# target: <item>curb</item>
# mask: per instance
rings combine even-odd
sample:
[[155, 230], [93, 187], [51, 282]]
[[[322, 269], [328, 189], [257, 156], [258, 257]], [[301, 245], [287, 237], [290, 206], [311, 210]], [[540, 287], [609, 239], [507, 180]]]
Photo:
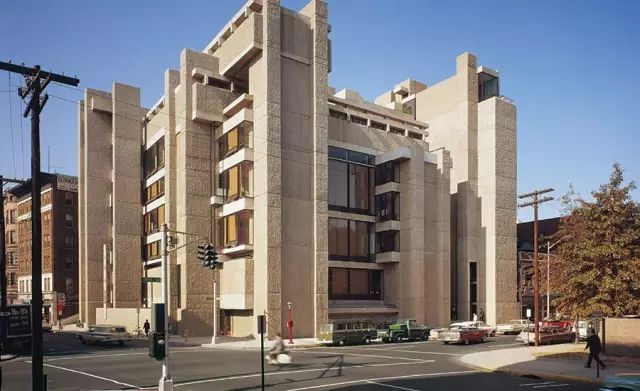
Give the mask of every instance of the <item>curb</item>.
[[605, 380], [602, 378], [595, 378], [580, 376], [565, 375], [547, 372], [530, 371], [506, 369], [494, 369], [477, 366], [458, 359], [461, 364], [474, 369], [489, 373], [498, 373], [513, 376], [519, 376], [521, 377], [529, 375], [537, 376], [537, 377], [550, 380], [571, 381], [585, 382], [593, 384], [601, 384]]
[[[212, 344], [208, 343], [210, 344], [206, 344], [196, 345], [206, 348], [214, 350], [233, 350], [256, 351], [260, 351], [261, 347], [251, 346], [224, 346], [224, 344]], [[310, 345], [300, 345], [291, 347], [289, 350], [294, 352], [297, 350], [302, 350], [316, 348], [324, 346], [320, 344], [312, 344]], [[266, 351], [271, 346], [265, 346]]]

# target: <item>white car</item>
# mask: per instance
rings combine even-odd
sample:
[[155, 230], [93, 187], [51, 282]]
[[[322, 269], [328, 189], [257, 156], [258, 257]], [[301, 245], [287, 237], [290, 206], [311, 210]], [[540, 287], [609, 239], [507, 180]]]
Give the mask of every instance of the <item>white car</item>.
[[524, 330], [526, 330], [526, 328], [529, 323], [528, 319], [520, 319], [516, 320], [511, 320], [506, 323], [496, 325], [496, 334], [518, 334]]
[[124, 326], [104, 325], [89, 326], [88, 331], [79, 333], [78, 338], [82, 344], [93, 343], [97, 344], [116, 343], [122, 346], [126, 342], [131, 341], [131, 337]]
[[486, 331], [486, 335], [492, 337], [496, 335], [496, 328], [481, 321], [467, 321], [463, 322], [459, 322], [453, 323], [449, 327], [472, 328], [478, 328]]

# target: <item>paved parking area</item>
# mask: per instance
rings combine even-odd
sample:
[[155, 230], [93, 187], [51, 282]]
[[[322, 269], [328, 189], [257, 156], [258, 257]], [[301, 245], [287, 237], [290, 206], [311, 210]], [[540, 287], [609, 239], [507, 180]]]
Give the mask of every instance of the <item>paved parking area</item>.
[[[265, 384], [271, 390], [310, 390], [333, 389], [366, 390], [402, 389], [407, 390], [451, 390], [462, 389], [485, 390], [518, 390], [552, 388], [562, 390], [596, 390], [595, 386], [583, 384], [552, 382], [539, 379], [528, 379], [478, 371], [459, 362], [458, 358], [465, 353], [490, 349], [499, 349], [515, 346], [513, 337], [495, 337], [485, 343], [472, 345], [444, 345], [438, 341], [374, 344], [365, 346], [325, 347], [296, 350], [292, 351], [293, 363], [285, 366], [266, 365]], [[82, 351], [45, 357], [45, 364], [49, 390], [148, 389], [155, 389], [161, 373], [161, 364], [149, 357], [146, 348], [102, 349], [95, 348], [91, 351]], [[194, 348], [175, 348], [170, 354], [171, 370], [176, 390], [249, 390], [260, 389], [261, 378], [260, 365], [263, 358], [259, 351]], [[31, 371], [28, 357], [3, 363], [4, 390], [30, 389]]]

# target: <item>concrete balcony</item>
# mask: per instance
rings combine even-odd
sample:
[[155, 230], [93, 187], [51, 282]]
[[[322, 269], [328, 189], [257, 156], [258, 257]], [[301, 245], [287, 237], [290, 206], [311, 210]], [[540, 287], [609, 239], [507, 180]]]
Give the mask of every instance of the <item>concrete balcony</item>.
[[400, 192], [400, 183], [396, 182], [389, 182], [384, 184], [376, 186], [375, 189], [375, 195], [383, 194], [389, 192]]
[[400, 252], [394, 251], [389, 251], [391, 252], [377, 253], [375, 257], [377, 265], [378, 264], [393, 263], [396, 263], [400, 261]]
[[397, 220], [387, 220], [387, 221], [376, 223], [376, 224], [375, 228], [376, 232], [391, 231], [399, 231], [400, 229], [400, 222]]
[[221, 173], [234, 166], [245, 161], [254, 161], [254, 154], [253, 149], [244, 147], [233, 154], [222, 160], [218, 164], [218, 172]]
[[221, 215], [216, 217], [225, 217], [234, 214], [243, 210], [254, 210], [254, 203], [253, 198], [244, 197], [227, 203], [222, 206]]
[[232, 92], [218, 87], [208, 85], [198, 82], [194, 82], [192, 86], [193, 90], [192, 99], [192, 120], [197, 122], [206, 123], [222, 123], [225, 119], [223, 115], [223, 111], [227, 104], [232, 98]]
[[262, 50], [263, 40], [262, 32], [263, 30], [263, 15], [253, 12], [236, 27], [231, 28], [229, 32], [219, 37], [216, 44], [213, 46], [211, 51], [213, 55], [219, 58], [219, 67], [223, 76], [232, 76], [247, 66], [248, 63]]
[[222, 283], [220, 289], [220, 308], [230, 310], [248, 310], [253, 309], [253, 259], [244, 257], [232, 259], [225, 261], [223, 269], [220, 271]]
[[231, 247], [223, 248], [221, 251], [222, 254], [231, 257], [239, 256], [245, 254], [249, 253], [253, 251], [253, 245], [249, 244], [241, 244]]
[[254, 119], [253, 118], [253, 110], [247, 108], [243, 108], [235, 113], [233, 116], [228, 119], [224, 120], [222, 134], [223, 135], [232, 130], [238, 126], [246, 122], [253, 123]]
[[237, 113], [243, 109], [251, 109], [253, 105], [254, 98], [251, 94], [243, 93], [236, 99], [223, 109], [223, 114], [226, 118], [230, 118], [237, 114]]

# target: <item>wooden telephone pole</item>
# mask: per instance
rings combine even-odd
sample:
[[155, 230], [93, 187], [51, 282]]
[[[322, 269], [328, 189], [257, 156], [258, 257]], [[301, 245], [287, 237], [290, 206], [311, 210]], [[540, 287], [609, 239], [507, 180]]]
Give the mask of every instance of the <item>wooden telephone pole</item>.
[[27, 87], [18, 89], [19, 96], [23, 99], [30, 97], [23, 115], [25, 119], [30, 113], [31, 117], [31, 171], [32, 191], [31, 195], [32, 203], [31, 207], [32, 215], [32, 339], [32, 391], [44, 391], [46, 384], [44, 379], [43, 364], [42, 315], [43, 300], [42, 293], [42, 275], [41, 208], [40, 153], [40, 114], [48, 99], [48, 94], [41, 95], [51, 81], [62, 84], [76, 86], [80, 83], [78, 79], [62, 75], [44, 71], [37, 65], [32, 68], [5, 62], [0, 62], [0, 70], [21, 74], [25, 79]]
[[534, 212], [534, 245], [533, 243], [534, 251], [534, 308], [535, 346], [539, 346], [539, 332], [540, 314], [539, 291], [539, 271], [538, 248], [538, 208], [540, 204], [555, 199], [552, 197], [539, 197], [543, 194], [555, 191], [551, 188], [540, 190], [536, 190], [528, 193], [522, 194], [518, 196], [519, 199], [528, 198], [532, 198], [532, 200], [518, 205], [520, 207], [524, 207], [533, 206]]

